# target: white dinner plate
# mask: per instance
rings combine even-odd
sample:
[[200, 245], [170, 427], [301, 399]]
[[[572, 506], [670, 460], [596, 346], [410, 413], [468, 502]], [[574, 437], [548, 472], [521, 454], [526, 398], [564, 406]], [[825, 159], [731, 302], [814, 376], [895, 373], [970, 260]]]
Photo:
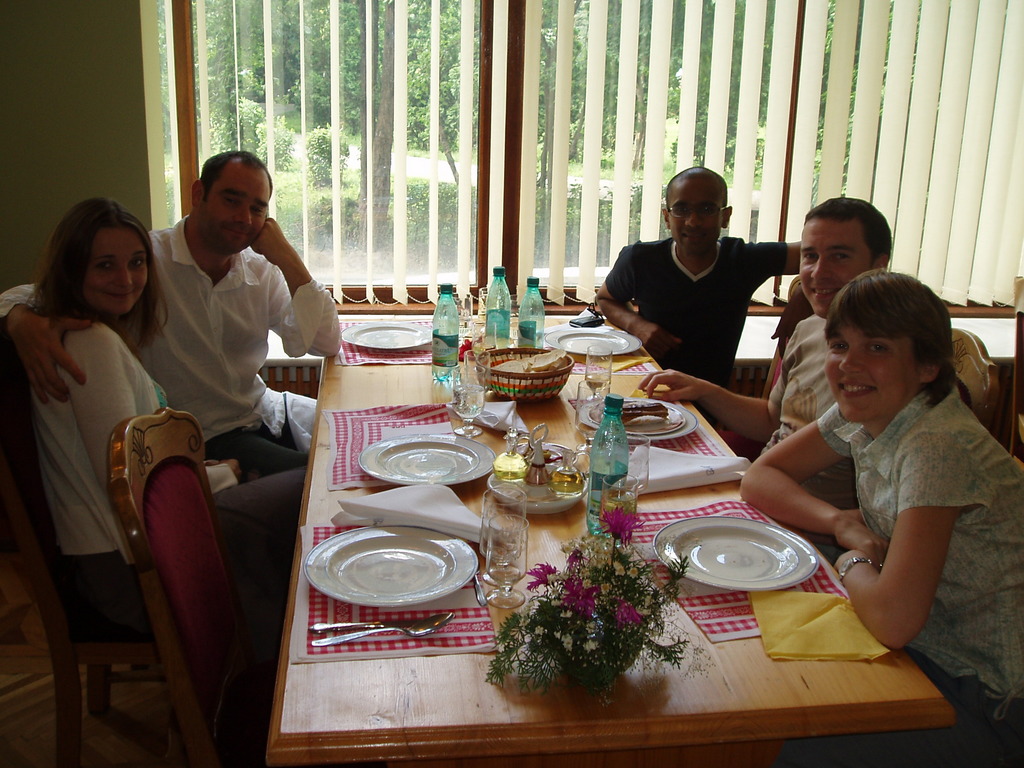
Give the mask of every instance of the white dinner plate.
[[465, 541], [430, 529], [407, 526], [385, 526], [354, 529], [338, 534], [320, 543], [309, 553], [304, 564], [304, 575], [313, 587], [327, 596], [354, 604], [381, 607], [409, 605], [429, 601], [456, 591], [472, 579], [478, 568], [478, 556]]
[[382, 480], [401, 485], [430, 484], [452, 485], [473, 480], [484, 476], [492, 470], [495, 453], [488, 446], [470, 439], [448, 434], [429, 435], [419, 434], [409, 434], [382, 440], [364, 449], [359, 456], [359, 465], [368, 474]]
[[632, 353], [641, 348], [642, 342], [636, 337], [623, 331], [606, 327], [586, 328], [578, 328], [568, 325], [562, 325], [546, 331], [545, 340], [548, 346], [579, 355], [586, 355], [587, 347], [596, 343], [604, 343], [609, 345], [615, 355]]
[[397, 350], [418, 347], [431, 342], [431, 329], [418, 324], [399, 322], [367, 322], [347, 327], [341, 332], [342, 341], [364, 347], [381, 350]]
[[655, 537], [655, 550], [659, 558], [666, 564], [688, 558], [686, 578], [710, 586], [751, 591], [760, 590], [778, 590], [798, 584], [813, 575], [818, 566], [818, 557], [813, 547], [801, 537], [780, 527], [748, 519], [723, 516], [707, 516], [677, 521], [663, 528]]
[[[697, 428], [698, 422], [696, 416], [683, 406], [677, 403], [663, 402], [669, 413], [668, 418], [646, 420], [642, 423], [632, 423], [624, 425], [628, 434], [646, 435], [663, 439], [682, 436], [688, 434]], [[604, 403], [599, 401], [582, 413], [584, 423], [595, 428], [599, 425], [603, 415]], [[645, 398], [625, 398], [624, 402], [635, 401], [644, 402]]]

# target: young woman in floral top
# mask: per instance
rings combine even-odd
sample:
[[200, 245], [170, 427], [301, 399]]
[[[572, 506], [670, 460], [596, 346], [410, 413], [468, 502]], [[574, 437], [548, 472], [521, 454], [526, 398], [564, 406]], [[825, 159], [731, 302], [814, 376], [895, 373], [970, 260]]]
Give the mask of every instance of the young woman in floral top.
[[[1024, 567], [1024, 472], [959, 399], [954, 371], [949, 315], [943, 303], [914, 277], [874, 270], [856, 277], [837, 297], [828, 312], [826, 373], [837, 403], [826, 414], [759, 458], [742, 481], [743, 497], [782, 523], [833, 536], [848, 549], [835, 563], [859, 618], [880, 641], [892, 648], [905, 648], [957, 711], [953, 728], [787, 741], [777, 766], [1024, 766]], [[854, 458], [860, 509], [839, 510], [803, 492], [798, 483], [844, 455]]]

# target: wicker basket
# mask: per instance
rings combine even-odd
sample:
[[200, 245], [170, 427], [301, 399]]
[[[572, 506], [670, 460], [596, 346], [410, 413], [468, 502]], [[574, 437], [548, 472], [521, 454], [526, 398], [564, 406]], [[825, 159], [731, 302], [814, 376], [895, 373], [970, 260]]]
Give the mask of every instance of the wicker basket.
[[542, 349], [519, 347], [487, 350], [480, 355], [481, 359], [488, 368], [488, 386], [499, 396], [519, 401], [542, 400], [556, 397], [565, 385], [572, 371], [574, 362], [570, 355], [566, 354], [566, 364], [559, 368], [548, 371], [523, 373], [493, 370], [494, 366], [509, 360], [526, 358], [544, 353]]

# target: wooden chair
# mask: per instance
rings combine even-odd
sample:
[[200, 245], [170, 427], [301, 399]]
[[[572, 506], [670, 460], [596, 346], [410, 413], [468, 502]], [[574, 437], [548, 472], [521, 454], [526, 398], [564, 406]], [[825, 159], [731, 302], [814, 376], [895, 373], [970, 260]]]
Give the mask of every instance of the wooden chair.
[[119, 424], [112, 436], [110, 494], [131, 549], [158, 647], [165, 666], [171, 700], [190, 765], [198, 766], [263, 765], [273, 691], [274, 663], [251, 668], [247, 632], [224, 557], [212, 499], [203, 464], [205, 448], [200, 426], [190, 414], [165, 408], [154, 414], [134, 417]]
[[961, 397], [987, 429], [991, 429], [993, 418], [999, 398], [998, 367], [990, 358], [983, 342], [975, 334], [955, 327], [952, 331], [954, 362]]
[[75, 594], [65, 572], [42, 483], [31, 416], [31, 392], [25, 372], [10, 340], [0, 338], [0, 417], [4, 426], [0, 433], [0, 505], [8, 518], [21, 558], [22, 572], [27, 579], [43, 623], [53, 671], [56, 718], [56, 764], [62, 768], [80, 765], [82, 726], [82, 686], [79, 665], [86, 665], [87, 710], [95, 715], [109, 709], [111, 684], [115, 682], [161, 679], [160, 673], [152, 671], [112, 671], [114, 665], [154, 665], [160, 663], [152, 639], [108, 621]]
[[1009, 447], [1011, 454], [1024, 462], [1024, 278], [1017, 278], [1015, 285], [1016, 304], [1015, 321], [1015, 350], [1012, 385], [1013, 389]]

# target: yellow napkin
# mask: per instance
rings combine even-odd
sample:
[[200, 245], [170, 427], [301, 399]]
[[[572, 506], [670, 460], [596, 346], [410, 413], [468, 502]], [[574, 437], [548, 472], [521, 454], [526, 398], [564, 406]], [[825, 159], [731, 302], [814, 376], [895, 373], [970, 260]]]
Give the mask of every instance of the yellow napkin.
[[874, 659], [887, 653], [889, 649], [878, 642], [864, 626], [854, 611], [849, 600], [836, 595], [795, 591], [751, 591], [749, 596], [760, 629], [765, 650], [771, 658], [811, 660], [855, 660]]
[[[631, 356], [621, 355], [617, 355], [613, 357], [612, 366], [612, 371], [615, 372], [627, 369], [633, 366], [653, 361], [652, 357], [645, 355], [635, 355]], [[571, 354], [571, 357], [577, 362], [581, 364], [586, 364], [586, 355]]]

